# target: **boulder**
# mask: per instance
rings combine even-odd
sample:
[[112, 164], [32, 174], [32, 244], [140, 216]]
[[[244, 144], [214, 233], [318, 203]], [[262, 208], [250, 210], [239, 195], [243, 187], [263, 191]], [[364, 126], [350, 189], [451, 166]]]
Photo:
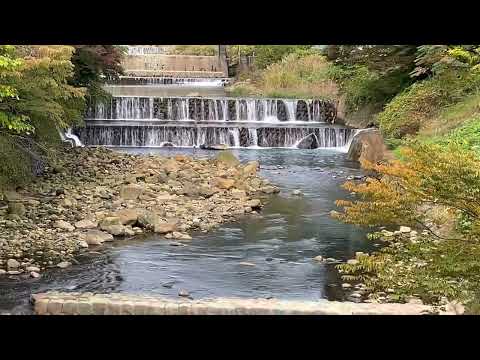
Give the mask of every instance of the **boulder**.
[[243, 168], [243, 174], [248, 175], [256, 175], [257, 171], [258, 167], [259, 169], [259, 165], [258, 161], [249, 161]]
[[123, 199], [128, 200], [136, 200], [143, 193], [143, 189], [141, 186], [134, 184], [129, 184], [127, 185], [123, 185], [120, 189], [120, 195]]
[[215, 182], [215, 184], [218, 188], [227, 190], [231, 188], [235, 185], [235, 180], [231, 179], [217, 178]]
[[8, 259], [7, 262], [7, 268], [10, 269], [18, 269], [16, 268], [20, 267], [20, 263], [17, 260], [13, 259]]
[[22, 203], [18, 202], [9, 202], [8, 205], [7, 213], [9, 214], [16, 215], [21, 217], [25, 215], [26, 211], [25, 207]]
[[87, 229], [93, 229], [97, 227], [97, 224], [92, 221], [88, 220], [84, 219], [86, 220], [81, 220], [74, 223], [74, 226], [78, 229], [82, 230]]
[[367, 161], [373, 163], [375, 163], [384, 159], [386, 155], [387, 149], [385, 145], [383, 137], [379, 131], [375, 129], [369, 129], [367, 130], [363, 130], [355, 135], [351, 143], [347, 156], [349, 160], [362, 162], [363, 161]]
[[232, 167], [236, 166], [240, 164], [240, 162], [237, 158], [232, 152], [228, 151], [222, 151], [216, 156], [216, 160], [230, 167]]
[[102, 230], [112, 235], [116, 236], [125, 235], [126, 233], [126, 228], [122, 225], [117, 224], [113, 225], [110, 225], [101, 227]]
[[254, 199], [247, 201], [244, 205], [253, 209], [256, 209], [261, 207], [261, 201], [258, 199]]
[[86, 233], [85, 238], [85, 242], [89, 245], [100, 245], [104, 242], [109, 241], [113, 241], [113, 236], [110, 234], [102, 231], [96, 230], [90, 230]]
[[70, 231], [74, 231], [75, 229], [76, 228], [69, 223], [65, 221], [61, 220], [58, 220], [53, 223], [53, 227], [59, 229]]
[[319, 147], [319, 142], [315, 134], [312, 133], [305, 137], [297, 144], [297, 148], [300, 149], [315, 149]]
[[114, 213], [115, 217], [119, 218], [121, 224], [124, 225], [133, 225], [137, 222], [138, 218], [138, 211], [134, 209], [124, 209], [117, 211], [115, 214]]
[[157, 233], [164, 234], [168, 233], [173, 232], [177, 229], [177, 226], [176, 222], [170, 222], [158, 221], [154, 226], [154, 232]]
[[99, 226], [101, 230], [104, 230], [105, 227], [108, 227], [114, 225], [122, 225], [122, 223], [119, 217], [115, 216], [110, 216], [102, 219]]

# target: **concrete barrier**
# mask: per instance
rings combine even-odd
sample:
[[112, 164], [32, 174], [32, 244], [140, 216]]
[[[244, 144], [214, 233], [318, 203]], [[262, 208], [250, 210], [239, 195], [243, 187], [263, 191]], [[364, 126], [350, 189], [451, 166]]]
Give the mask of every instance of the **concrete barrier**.
[[39, 315], [418, 315], [432, 313], [432, 307], [418, 304], [385, 304], [336, 302], [323, 300], [317, 301], [297, 301], [293, 300], [221, 298], [200, 300], [178, 299], [169, 299], [161, 297], [125, 294], [61, 293], [52, 292], [32, 295], [35, 313]]

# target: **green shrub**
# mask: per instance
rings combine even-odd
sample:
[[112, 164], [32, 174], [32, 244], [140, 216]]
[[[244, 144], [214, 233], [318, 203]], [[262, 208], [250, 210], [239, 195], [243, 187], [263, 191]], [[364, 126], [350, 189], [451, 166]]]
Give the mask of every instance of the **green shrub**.
[[380, 126], [386, 137], [401, 138], [410, 134], [416, 134], [429, 118], [431, 118], [437, 114], [441, 108], [459, 101], [470, 94], [480, 89], [480, 77], [478, 73], [467, 71], [451, 71], [413, 84], [398, 95], [386, 106], [384, 111], [378, 115], [378, 121]]
[[0, 134], [0, 190], [24, 184], [31, 180], [32, 176], [31, 167], [32, 165], [30, 157], [16, 145], [12, 137], [8, 135], [4, 135]]

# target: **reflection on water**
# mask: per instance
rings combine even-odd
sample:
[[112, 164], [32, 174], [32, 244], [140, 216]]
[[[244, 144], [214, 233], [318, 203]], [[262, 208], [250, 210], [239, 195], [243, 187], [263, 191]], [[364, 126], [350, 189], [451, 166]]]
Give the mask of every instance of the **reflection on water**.
[[[29, 312], [28, 299], [30, 293], [48, 290], [76, 291], [148, 293], [177, 297], [179, 289], [187, 289], [194, 298], [221, 296], [295, 298], [300, 299], [343, 299], [343, 294], [339, 286], [340, 279], [333, 265], [315, 263], [312, 258], [318, 255], [344, 260], [354, 256], [355, 251], [370, 251], [372, 246], [365, 239], [365, 233], [357, 228], [337, 222], [328, 215], [335, 208], [334, 200], [351, 196], [339, 187], [347, 176], [361, 174], [356, 164], [346, 161], [344, 153], [324, 150], [273, 150], [234, 150], [242, 161], [259, 160], [262, 168], [260, 174], [280, 187], [281, 193], [272, 197], [260, 215], [250, 215], [235, 223], [227, 224], [207, 234], [201, 233], [193, 234], [193, 240], [186, 246], [172, 246], [169, 241], [156, 235], [149, 235], [133, 241], [119, 241], [100, 250], [96, 254], [80, 259], [80, 264], [62, 271], [56, 270], [44, 273], [41, 279], [30, 279], [21, 282], [3, 277], [0, 281], [0, 309], [16, 312]], [[202, 157], [213, 156], [217, 153], [193, 149], [127, 149], [131, 152], [172, 154], [180, 152]], [[294, 189], [300, 189], [304, 196], [295, 196], [291, 194]], [[248, 262], [256, 266], [243, 266], [240, 262]]]

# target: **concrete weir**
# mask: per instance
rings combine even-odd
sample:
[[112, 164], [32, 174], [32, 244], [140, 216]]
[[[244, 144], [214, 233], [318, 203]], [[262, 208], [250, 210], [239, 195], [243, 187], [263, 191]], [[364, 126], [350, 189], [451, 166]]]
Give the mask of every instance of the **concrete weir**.
[[324, 300], [316, 301], [280, 300], [274, 299], [253, 299], [223, 298], [196, 300], [182, 299], [178, 300], [152, 296], [143, 296], [127, 294], [60, 293], [55, 292], [44, 293], [32, 295], [35, 314], [42, 315], [422, 315], [432, 313], [432, 307], [418, 304], [384, 304], [337, 302]]

